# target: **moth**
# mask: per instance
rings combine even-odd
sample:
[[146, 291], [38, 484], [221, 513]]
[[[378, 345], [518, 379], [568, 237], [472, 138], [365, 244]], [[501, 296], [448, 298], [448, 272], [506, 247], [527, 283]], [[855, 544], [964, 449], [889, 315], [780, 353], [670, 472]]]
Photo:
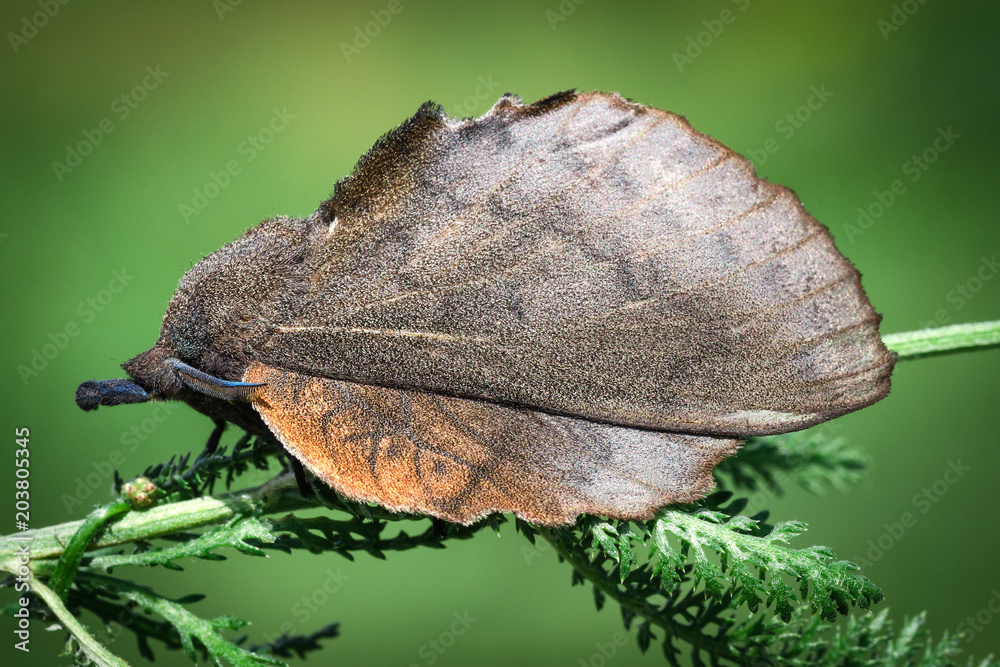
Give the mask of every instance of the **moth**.
[[313, 215], [268, 219], [188, 270], [168, 305], [156, 345], [122, 365], [130, 378], [83, 382], [75, 397], [82, 409], [152, 400], [180, 399], [216, 421], [215, 444], [225, 423], [277, 438], [300, 465], [347, 497], [466, 525], [492, 512], [510, 512], [539, 525], [564, 525], [585, 513], [625, 519], [651, 518], [663, 505], [693, 501], [713, 488], [712, 469], [747, 437], [802, 429], [877, 402], [888, 393], [894, 357], [880, 341], [878, 316], [863, 291], [859, 274], [791, 190], [758, 178], [749, 162], [674, 114], [634, 103], [616, 94], [564, 91], [529, 105], [507, 93], [481, 118], [455, 119], [430, 102], [377, 142]]

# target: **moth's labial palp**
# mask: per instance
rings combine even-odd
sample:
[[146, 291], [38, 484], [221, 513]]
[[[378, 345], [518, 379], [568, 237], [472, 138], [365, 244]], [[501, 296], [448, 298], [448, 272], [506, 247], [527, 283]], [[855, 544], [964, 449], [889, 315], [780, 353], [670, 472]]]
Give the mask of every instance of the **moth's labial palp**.
[[99, 381], [86, 381], [79, 386], [76, 392], [75, 399], [78, 406], [85, 411], [95, 410], [102, 405], [108, 406], [146, 402], [153, 398], [140, 386], [128, 379], [111, 379]]

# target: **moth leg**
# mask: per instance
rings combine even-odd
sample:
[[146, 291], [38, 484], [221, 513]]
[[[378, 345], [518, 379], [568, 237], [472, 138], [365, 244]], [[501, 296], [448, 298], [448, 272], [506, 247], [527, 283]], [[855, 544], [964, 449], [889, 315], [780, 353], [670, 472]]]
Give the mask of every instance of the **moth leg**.
[[311, 498], [315, 496], [315, 493], [305, 477], [304, 469], [300, 461], [289, 453], [288, 459], [300, 492], [303, 498]]
[[214, 454], [217, 449], [224, 431], [227, 426], [227, 421], [220, 419], [212, 419], [215, 426], [209, 437], [204, 449], [204, 454], [209, 455]]

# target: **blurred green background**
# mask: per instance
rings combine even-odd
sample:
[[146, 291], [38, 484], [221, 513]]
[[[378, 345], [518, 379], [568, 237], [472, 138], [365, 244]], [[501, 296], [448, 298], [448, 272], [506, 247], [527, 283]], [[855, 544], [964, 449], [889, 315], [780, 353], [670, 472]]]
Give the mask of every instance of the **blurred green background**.
[[[507, 90], [530, 101], [565, 88], [615, 90], [635, 100], [686, 115], [696, 128], [753, 157], [764, 177], [793, 188], [859, 268], [887, 332], [1000, 317], [1000, 232], [995, 207], [1000, 6], [987, 2], [641, 2], [435, 2], [431, 0], [266, 3], [258, 1], [70, 2], [44, 14], [45, 1], [7, 0], [0, 11], [3, 77], [0, 251], [3, 267], [3, 421], [11, 451], [14, 426], [31, 427], [34, 527], [76, 519], [110, 497], [107, 461], [118, 450], [123, 477], [205, 442], [209, 420], [182, 406], [159, 424], [150, 404], [84, 414], [73, 405], [73, 391], [81, 380], [121, 376], [119, 364], [154, 343], [165, 306], [186, 268], [260, 220], [278, 214], [309, 215], [375, 139], [432, 98], [457, 115], [479, 115]], [[297, 634], [340, 620], [342, 635], [312, 660], [318, 663], [398, 665], [584, 664], [622, 628], [616, 608], [595, 612], [590, 590], [570, 585], [570, 570], [508, 529], [439, 551], [391, 555], [387, 561], [302, 555], [189, 564], [183, 574], [159, 569], [125, 574], [168, 595], [209, 594], [196, 608], [207, 617], [231, 612], [251, 621], [251, 641], [264, 641], [288, 622]], [[863, 572], [883, 587], [896, 620], [928, 608], [930, 628], [952, 632], [969, 617], [993, 620], [987, 605], [1000, 588], [998, 350], [900, 364], [888, 400], [837, 421], [840, 434], [871, 456], [870, 474], [862, 487], [817, 497], [794, 488], [783, 498], [765, 499], [774, 520], [801, 519], [811, 527], [796, 545], [827, 544], [842, 558], [869, 560]], [[21, 664], [56, 665], [61, 636], [35, 625], [30, 656], [12, 650], [11, 619], [0, 619], [1, 653]], [[477, 619], [443, 654], [426, 647], [450, 628], [455, 612]], [[1000, 620], [974, 633], [967, 646], [978, 654], [1000, 651]], [[631, 636], [613, 659], [620, 664], [659, 664], [658, 649], [641, 656]], [[311, 612], [300, 604], [333, 576], [343, 584]], [[53, 340], [59, 349], [34, 376], [18, 371]], [[132, 637], [125, 634], [112, 648], [141, 664]], [[909, 511], [917, 522], [898, 537], [887, 529]], [[231, 161], [239, 168], [223, 188], [208, 186]], [[146, 428], [141, 445], [132, 451], [123, 440], [133, 427]], [[188, 664], [180, 655], [158, 650], [160, 665]], [[943, 481], [952, 463], [967, 468], [953, 484]], [[12, 460], [2, 477], [12, 490]], [[858, 225], [859, 206], [873, 217]]]

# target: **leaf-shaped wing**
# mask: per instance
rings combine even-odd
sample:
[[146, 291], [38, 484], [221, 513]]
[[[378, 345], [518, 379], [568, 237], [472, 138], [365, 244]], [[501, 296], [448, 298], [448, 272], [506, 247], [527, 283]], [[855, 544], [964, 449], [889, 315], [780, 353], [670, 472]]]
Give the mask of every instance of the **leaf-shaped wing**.
[[563, 93], [530, 106], [506, 95], [482, 118], [458, 121], [429, 106], [380, 141], [309, 222], [305, 278], [274, 311], [268, 327], [257, 335], [248, 356], [276, 368], [373, 385], [418, 389], [488, 400], [621, 425], [735, 436], [795, 430], [873, 403], [888, 393], [893, 357], [880, 342], [877, 316], [862, 289], [858, 273], [836, 248], [827, 229], [807, 214], [792, 191], [757, 178], [748, 161], [691, 128], [683, 118], [603, 93]]
[[418, 391], [371, 386], [304, 375], [255, 363], [245, 373], [248, 382], [266, 382], [252, 394], [254, 406], [286, 448], [318, 477], [351, 499], [376, 502], [390, 509], [430, 515], [465, 525], [496, 511], [512, 512], [533, 523], [550, 525], [571, 524], [578, 514], [589, 513], [626, 519], [649, 518], [664, 504], [693, 501], [714, 486], [711, 469], [736, 450], [736, 440], [630, 429], [490, 403]]

